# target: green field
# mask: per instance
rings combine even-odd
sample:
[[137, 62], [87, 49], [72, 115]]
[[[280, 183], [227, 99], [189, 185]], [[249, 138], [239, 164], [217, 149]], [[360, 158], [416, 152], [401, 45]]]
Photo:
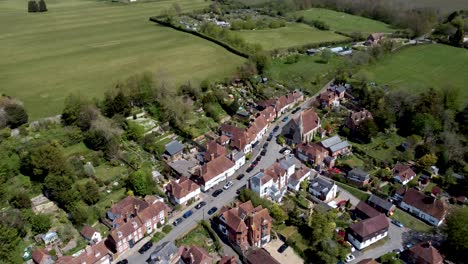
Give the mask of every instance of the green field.
[[324, 42], [329, 41], [337, 41], [346, 40], [347, 38], [329, 31], [321, 31], [319, 30], [304, 24], [295, 23], [291, 23], [284, 27], [276, 29], [254, 30], [246, 30], [237, 32], [248, 42], [255, 44], [260, 44], [264, 49], [269, 50], [299, 46], [307, 44]]
[[432, 8], [440, 11], [444, 13], [451, 12], [457, 10], [464, 10], [468, 9], [468, 4], [466, 0], [411, 0], [391, 0], [397, 5], [402, 5], [409, 9], [412, 8]]
[[369, 66], [363, 70], [369, 75], [370, 79], [380, 85], [388, 85], [393, 88], [405, 89], [414, 93], [420, 93], [425, 91], [428, 87], [441, 88], [453, 88], [458, 89], [463, 100], [468, 100], [468, 90], [466, 86], [468, 82], [468, 74], [465, 73], [468, 68], [468, 50], [457, 48], [439, 44], [435, 45], [423, 45], [414, 47], [406, 48], [378, 62], [377, 64]]
[[382, 22], [370, 19], [341, 12], [338, 12], [331, 10], [319, 8], [312, 8], [312, 9], [296, 12], [293, 14], [298, 17], [303, 16], [306, 21], [318, 20], [324, 22], [329, 26], [330, 26], [330, 30], [342, 32], [346, 33], [359, 32], [367, 33], [384, 32], [393, 32], [394, 30], [389, 25]]
[[26, 1], [10, 0], [0, 0], [0, 44], [0, 74], [1, 92], [18, 98], [23, 101], [32, 119], [53, 115], [61, 112], [64, 98], [71, 93], [80, 93], [90, 97], [102, 97], [105, 91], [113, 86], [116, 82], [121, 81], [132, 75], [148, 71], [157, 73], [170, 81], [183, 82], [187, 80], [199, 81], [205, 78], [222, 78], [233, 73], [243, 59], [228, 52], [217, 45], [197, 37], [160, 26], [147, 20], [150, 16], [156, 15], [176, 2], [180, 4], [183, 11], [202, 8], [210, 4], [204, 0], [166, 0], [127, 4], [93, 0], [46, 0], [49, 11], [45, 13], [26, 13], [27, 5]]

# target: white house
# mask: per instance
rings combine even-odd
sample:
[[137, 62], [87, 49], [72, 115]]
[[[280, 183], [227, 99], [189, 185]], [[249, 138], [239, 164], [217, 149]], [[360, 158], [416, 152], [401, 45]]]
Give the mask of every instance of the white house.
[[416, 173], [408, 166], [398, 162], [395, 166], [392, 171], [393, 173], [393, 178], [398, 182], [404, 185], [405, 185], [416, 177]]
[[225, 156], [220, 156], [203, 165], [200, 172], [197, 182], [201, 185], [201, 191], [205, 192], [214, 186], [222, 182], [227, 180], [227, 178], [231, 176], [235, 173], [236, 169], [236, 164]]
[[166, 187], [167, 192], [170, 198], [173, 203], [181, 205], [185, 205], [188, 201], [192, 199], [197, 200], [200, 194], [200, 186], [191, 180], [186, 177], [181, 177], [180, 179], [175, 181], [171, 181]]
[[230, 155], [231, 160], [235, 163], [235, 170], [237, 170], [239, 169], [245, 164], [246, 160], [245, 153], [241, 151], [237, 151], [235, 150], [231, 152]]
[[295, 170], [295, 164], [288, 159], [283, 159], [274, 163], [269, 167], [267, 169], [263, 169], [259, 172], [249, 179], [249, 183], [250, 189], [257, 193], [261, 197], [270, 199], [276, 202], [281, 202], [282, 198], [286, 194], [288, 186], [288, 181], [289, 177], [294, 174]]
[[325, 202], [327, 202], [334, 199], [336, 196], [337, 189], [337, 185], [331, 180], [325, 178], [321, 176], [318, 176], [310, 181], [309, 188], [309, 193], [310, 193], [321, 200]]
[[448, 211], [448, 207], [446, 203], [431, 196], [427, 196], [424, 194], [414, 189], [408, 189], [405, 193], [401, 202], [400, 205], [401, 208], [423, 220], [435, 226], [440, 226], [443, 222], [446, 216]]
[[308, 179], [312, 176], [314, 176], [318, 173], [316, 171], [303, 166], [294, 172], [291, 176], [288, 181], [288, 186], [289, 190], [294, 191], [299, 191], [301, 182], [302, 182]]
[[84, 225], [80, 232], [80, 233], [90, 244], [94, 244], [100, 242], [102, 239], [101, 233], [95, 230], [95, 229], [88, 225]]
[[388, 219], [384, 214], [380, 214], [380, 215], [370, 218], [364, 220], [354, 224], [349, 227], [348, 236], [348, 240], [353, 246], [359, 250], [363, 249], [376, 242], [382, 239], [388, 235], [389, 223]]

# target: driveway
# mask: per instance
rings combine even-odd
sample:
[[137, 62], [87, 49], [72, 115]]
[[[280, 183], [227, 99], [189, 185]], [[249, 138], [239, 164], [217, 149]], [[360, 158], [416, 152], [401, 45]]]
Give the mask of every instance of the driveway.
[[339, 195], [332, 201], [335, 201], [337, 203], [343, 200], [350, 200], [350, 203], [355, 207], [360, 201], [360, 200], [347, 191], [342, 188], [338, 186]]
[[[284, 242], [278, 239], [274, 239], [276, 240], [271, 240], [269, 243], [264, 246], [264, 249], [269, 252], [271, 256], [279, 262], [282, 263], [289, 263], [300, 264], [304, 263], [303, 259], [297, 255], [291, 247], [288, 247], [283, 253], [279, 253], [277, 250]], [[262, 264], [268, 264], [266, 263], [259, 263]]]

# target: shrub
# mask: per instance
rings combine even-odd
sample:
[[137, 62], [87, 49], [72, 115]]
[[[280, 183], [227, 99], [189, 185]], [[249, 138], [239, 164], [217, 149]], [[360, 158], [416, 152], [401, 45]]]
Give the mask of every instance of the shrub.
[[172, 230], [173, 229], [172, 226], [168, 225], [165, 225], [162, 229], [162, 231], [166, 234], [170, 233]]
[[155, 243], [159, 242], [160, 240], [164, 238], [165, 234], [161, 232], [156, 232], [151, 239], [152, 242]]
[[218, 253], [222, 248], [222, 246], [220, 241], [218, 237], [207, 221], [204, 220], [200, 222], [203, 228], [209, 233], [210, 237], [214, 242], [215, 248]]

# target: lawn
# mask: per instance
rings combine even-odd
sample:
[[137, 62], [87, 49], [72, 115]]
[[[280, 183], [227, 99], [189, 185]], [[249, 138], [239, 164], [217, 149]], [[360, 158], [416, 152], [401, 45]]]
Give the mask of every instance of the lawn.
[[353, 187], [350, 186], [346, 184], [338, 182], [335, 182], [338, 186], [345, 190], [360, 200], [365, 201], [370, 197], [370, 194]]
[[440, 11], [443, 13], [448, 13], [457, 10], [466, 10], [467, 8], [467, 1], [465, 0], [451, 0], [447, 1], [435, 0], [410, 0], [412, 1], [404, 0], [390, 0], [396, 3], [394, 4], [397, 5], [402, 5], [409, 8], [432, 8]]
[[182, 237], [176, 240], [175, 242], [177, 246], [185, 245], [189, 246], [193, 245], [204, 248], [209, 252], [215, 252], [216, 250], [214, 244], [214, 243], [210, 246], [209, 247], [206, 243], [206, 239], [210, 238], [210, 235], [205, 229], [202, 225], [197, 225], [197, 227], [193, 229], [188, 233]]
[[460, 94], [460, 100], [468, 100], [468, 89], [465, 88], [468, 81], [468, 74], [464, 73], [462, 69], [468, 69], [468, 50], [448, 46], [439, 44], [434, 45], [424, 45], [406, 48], [386, 58], [381, 60], [376, 64], [366, 67], [363, 71], [369, 74], [370, 79], [376, 82], [380, 85], [388, 85], [393, 88], [405, 90], [417, 94], [424, 92], [427, 88], [432, 87], [440, 89], [445, 88], [454, 88], [459, 90]]
[[307, 44], [319, 43], [321, 42], [346, 40], [348, 38], [329, 31], [321, 31], [319, 30], [304, 24], [294, 23], [290, 23], [285, 27], [276, 29], [254, 30], [245, 30], [236, 32], [249, 43], [260, 44], [264, 49], [269, 50], [277, 49], [300, 46]]
[[405, 142], [405, 138], [400, 136], [395, 133], [386, 134], [380, 133], [377, 137], [373, 138], [371, 143], [367, 144], [352, 143], [353, 147], [356, 147], [363, 151], [368, 155], [380, 161], [391, 161], [394, 157], [399, 155], [399, 151], [395, 148]]
[[24, 102], [31, 119], [35, 119], [60, 113], [64, 98], [71, 93], [80, 93], [90, 97], [102, 98], [105, 91], [132, 75], [148, 71], [156, 73], [169, 81], [182, 82], [189, 80], [196, 82], [208, 78], [222, 79], [232, 74], [244, 59], [229, 52], [217, 45], [197, 37], [155, 24], [148, 20], [149, 16], [157, 15], [177, 1], [184, 12], [205, 7], [210, 3], [203, 0], [165, 0], [126, 4], [108, 1], [88, 0], [47, 0], [48, 13], [26, 13], [27, 4], [23, 1], [11, 0], [1, 0], [0, 5], [1, 14], [0, 19], [0, 39], [1, 43], [0, 56], [0, 82], [2, 86], [1, 92], [16, 97]]
[[282, 226], [280, 231], [278, 232], [286, 238], [288, 242], [294, 242], [297, 247], [302, 251], [306, 250], [308, 248], [307, 243], [307, 242], [298, 231], [297, 227], [293, 226]]
[[427, 224], [411, 215], [405, 212], [398, 208], [397, 208], [392, 216], [392, 217], [400, 222], [406, 227], [419, 232], [426, 232], [424, 233], [430, 232], [433, 228]]
[[95, 174], [97, 178], [105, 183], [114, 180], [120, 179], [123, 173], [127, 171], [127, 167], [119, 166], [114, 167], [107, 165], [101, 165], [95, 168]]
[[364, 33], [387, 32], [393, 32], [394, 30], [389, 25], [382, 22], [359, 16], [352, 15], [342, 12], [338, 12], [331, 10], [319, 8], [313, 8], [305, 10], [292, 13], [297, 17], [303, 16], [306, 21], [318, 20], [324, 22], [329, 26], [331, 31], [337, 31], [345, 33], [360, 32]]

